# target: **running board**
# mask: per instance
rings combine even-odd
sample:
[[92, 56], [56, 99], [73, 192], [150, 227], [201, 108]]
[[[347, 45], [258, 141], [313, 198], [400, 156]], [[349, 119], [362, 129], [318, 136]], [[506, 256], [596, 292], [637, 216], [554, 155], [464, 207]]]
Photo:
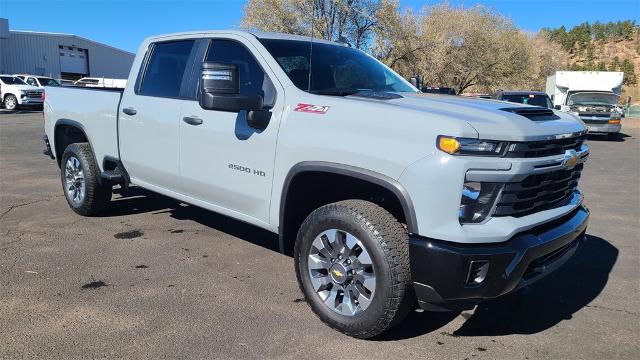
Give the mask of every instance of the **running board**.
[[101, 172], [100, 177], [104, 180], [111, 181], [109, 182], [116, 183], [124, 183], [125, 179], [123, 175], [119, 170], [120, 169], [116, 169], [112, 170], [108, 170], [103, 172]]

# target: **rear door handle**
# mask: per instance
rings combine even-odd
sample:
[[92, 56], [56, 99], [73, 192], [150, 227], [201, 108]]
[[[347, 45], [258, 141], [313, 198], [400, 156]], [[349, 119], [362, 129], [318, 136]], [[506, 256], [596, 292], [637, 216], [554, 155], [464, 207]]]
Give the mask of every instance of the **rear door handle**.
[[122, 111], [126, 114], [131, 116], [136, 114], [137, 112], [134, 108], [130, 107], [126, 108], [123, 108]]
[[200, 118], [196, 116], [186, 116], [188, 117], [183, 117], [183, 121], [188, 124], [193, 125], [201, 125], [203, 122], [204, 121]]

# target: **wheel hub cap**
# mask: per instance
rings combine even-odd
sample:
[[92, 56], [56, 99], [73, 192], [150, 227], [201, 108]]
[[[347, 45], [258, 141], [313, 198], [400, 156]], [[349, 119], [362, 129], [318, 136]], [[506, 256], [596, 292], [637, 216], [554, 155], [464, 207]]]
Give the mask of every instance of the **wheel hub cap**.
[[83, 169], [81, 163], [76, 157], [72, 156], [68, 158], [68, 159], [65, 165], [64, 173], [65, 181], [65, 189], [67, 197], [75, 204], [80, 204], [83, 200], [85, 196], [85, 182]]
[[318, 235], [312, 243], [308, 258], [308, 273], [313, 287], [317, 294], [327, 307], [338, 313], [348, 316], [353, 316], [365, 310], [370, 304], [375, 293], [376, 279], [372, 260], [367, 250], [359, 239], [347, 232], [336, 229], [329, 229]]

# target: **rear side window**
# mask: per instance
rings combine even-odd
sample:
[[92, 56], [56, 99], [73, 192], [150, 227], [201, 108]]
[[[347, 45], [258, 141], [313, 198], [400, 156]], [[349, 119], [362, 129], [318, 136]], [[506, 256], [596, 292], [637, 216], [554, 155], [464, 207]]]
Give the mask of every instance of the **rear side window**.
[[189, 59], [189, 56], [194, 46], [194, 40], [188, 40], [184, 41], [177, 41], [154, 44], [139, 91], [140, 94], [145, 95], [161, 97], [179, 97], [182, 82]]

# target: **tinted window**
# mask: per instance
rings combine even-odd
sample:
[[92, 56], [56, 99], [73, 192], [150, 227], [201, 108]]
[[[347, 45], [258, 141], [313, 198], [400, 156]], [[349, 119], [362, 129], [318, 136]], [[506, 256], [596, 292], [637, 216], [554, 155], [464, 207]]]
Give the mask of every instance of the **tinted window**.
[[42, 86], [60, 86], [60, 82], [59, 84], [55, 79], [49, 78], [38, 78], [38, 80]]
[[181, 85], [190, 54], [194, 44], [194, 40], [187, 40], [162, 43], [158, 43], [154, 45], [140, 89], [139, 93], [146, 95], [164, 97], [178, 97], [180, 92]]
[[24, 81], [17, 77], [9, 76], [1, 76], [0, 78], [4, 84], [11, 85], [25, 85]]
[[27, 78], [27, 79], [26, 83], [33, 86], [38, 86], [38, 84], [34, 78]]
[[[310, 42], [304, 41], [269, 39], [260, 39], [262, 43], [276, 60], [292, 81], [299, 89], [313, 93], [329, 95], [347, 95], [363, 91], [416, 92], [411, 86], [398, 75], [391, 70], [363, 52], [349, 47], [323, 43], [314, 43], [311, 51]], [[309, 66], [311, 62], [311, 85], [309, 88]]]
[[547, 95], [525, 94], [511, 94], [507, 95], [503, 95], [502, 100], [511, 102], [543, 107], [554, 108], [550, 100]]
[[263, 97], [263, 102], [265, 106], [270, 107], [274, 105], [275, 101], [275, 88], [256, 60], [246, 47], [239, 43], [231, 40], [212, 40], [206, 59], [207, 62], [226, 63], [237, 64], [240, 83], [240, 91], [241, 95], [259, 95]]

